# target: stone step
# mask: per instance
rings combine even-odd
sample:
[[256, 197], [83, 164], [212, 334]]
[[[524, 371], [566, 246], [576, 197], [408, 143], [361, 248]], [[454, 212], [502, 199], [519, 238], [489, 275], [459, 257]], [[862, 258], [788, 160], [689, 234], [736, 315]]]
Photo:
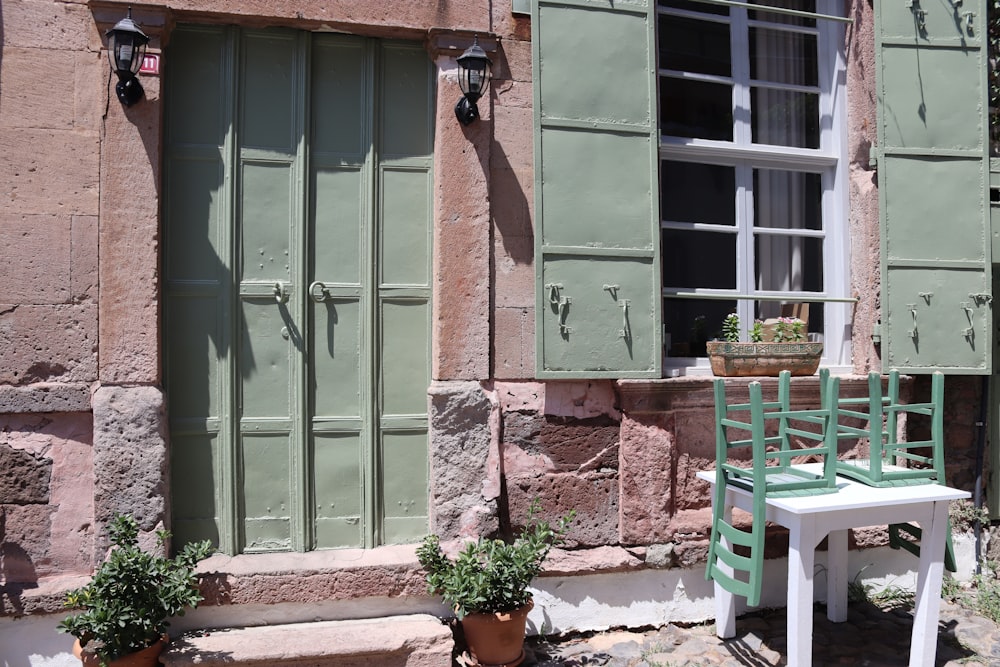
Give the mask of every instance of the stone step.
[[160, 660], [167, 667], [178, 667], [190, 665], [235, 667], [241, 665], [291, 665], [301, 667], [451, 667], [454, 643], [451, 631], [441, 620], [431, 615], [415, 614], [367, 619], [315, 622], [199, 631], [188, 633], [171, 641]]

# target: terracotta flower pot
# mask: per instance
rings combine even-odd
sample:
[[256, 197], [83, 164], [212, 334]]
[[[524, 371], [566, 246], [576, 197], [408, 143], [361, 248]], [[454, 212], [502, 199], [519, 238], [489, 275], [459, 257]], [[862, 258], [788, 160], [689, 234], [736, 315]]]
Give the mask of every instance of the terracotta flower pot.
[[713, 374], [719, 377], [777, 376], [783, 370], [789, 370], [793, 376], [806, 376], [814, 374], [818, 368], [823, 350], [823, 343], [815, 342], [761, 342], [757, 343], [741, 342], [709, 341], [706, 346]]
[[522, 662], [525, 656], [523, 648], [527, 615], [533, 607], [533, 601], [529, 600], [528, 604], [509, 612], [467, 614], [461, 621], [466, 640], [473, 658], [481, 667], [514, 667]]
[[[119, 658], [109, 662], [109, 667], [157, 667], [159, 657], [170, 638], [165, 634], [161, 639], [152, 645], [142, 650]], [[73, 647], [73, 655], [79, 659], [85, 667], [100, 667], [101, 661], [97, 655], [82, 648], [80, 641], [76, 640]]]

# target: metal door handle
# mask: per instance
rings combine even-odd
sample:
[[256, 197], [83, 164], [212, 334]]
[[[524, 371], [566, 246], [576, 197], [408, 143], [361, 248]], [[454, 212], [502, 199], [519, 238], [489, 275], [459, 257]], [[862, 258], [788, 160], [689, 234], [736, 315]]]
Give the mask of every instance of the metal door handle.
[[318, 281], [314, 281], [309, 288], [309, 293], [312, 299], [317, 303], [321, 303], [330, 298], [330, 293], [325, 283]]

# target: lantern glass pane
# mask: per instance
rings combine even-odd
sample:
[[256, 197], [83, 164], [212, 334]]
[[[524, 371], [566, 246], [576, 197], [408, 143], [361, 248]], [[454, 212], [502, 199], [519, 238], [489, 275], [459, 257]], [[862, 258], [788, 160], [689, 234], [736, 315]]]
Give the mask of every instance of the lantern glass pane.
[[117, 59], [117, 69], [120, 71], [132, 71], [132, 64], [134, 53], [134, 47], [130, 40], [126, 38], [118, 47], [116, 61]]
[[480, 94], [482, 91], [484, 81], [483, 70], [471, 68], [468, 71], [468, 82], [469, 92], [475, 94]]

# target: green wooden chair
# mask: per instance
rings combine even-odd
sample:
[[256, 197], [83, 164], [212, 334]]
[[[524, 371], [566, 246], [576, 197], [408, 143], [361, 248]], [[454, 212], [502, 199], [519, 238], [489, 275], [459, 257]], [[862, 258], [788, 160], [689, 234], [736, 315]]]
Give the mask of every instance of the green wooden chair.
[[[929, 402], [903, 404], [899, 402], [899, 371], [890, 369], [884, 393], [880, 373], [869, 373], [869, 389], [867, 398], [838, 398], [837, 417], [838, 440], [864, 438], [869, 442], [869, 459], [838, 460], [837, 473], [869, 485], [881, 487], [918, 484], [945, 483], [943, 411], [944, 375], [938, 371], [932, 375], [931, 398]], [[898, 437], [900, 415], [922, 415], [931, 418], [929, 439], [901, 442]], [[911, 524], [895, 524], [889, 526], [890, 547], [904, 549], [919, 556], [920, 527]], [[953, 573], [956, 569], [950, 528], [948, 532], [945, 565]], [[822, 369], [821, 376], [830, 374], [827, 369]]]
[[[838, 403], [838, 440], [866, 438], [870, 446], [870, 458], [837, 461], [837, 473], [873, 486], [892, 486], [944, 482], [943, 427], [943, 408], [944, 376], [940, 373], [933, 373], [931, 402], [903, 404], [899, 402], [899, 371], [893, 370], [888, 373], [887, 390], [883, 393], [881, 376], [875, 372], [870, 372], [868, 397], [858, 398], [839, 398]], [[901, 442], [898, 437], [899, 417], [904, 414], [924, 415], [931, 417], [930, 437], [925, 440]], [[828, 375], [829, 371], [823, 368], [821, 375]]]
[[[725, 380], [714, 380], [716, 447], [716, 478], [712, 526], [706, 576], [733, 594], [744, 596], [751, 607], [759, 604], [763, 563], [766, 513], [765, 498], [836, 492], [836, 429], [832, 428], [840, 379], [828, 375], [821, 379], [821, 408], [792, 411], [790, 396], [790, 373], [784, 370], [778, 377], [778, 396], [776, 401], [764, 401], [760, 381], [749, 382], [749, 402], [728, 404], [726, 399]], [[748, 531], [733, 526], [730, 507], [726, 506], [726, 493], [730, 485], [750, 491], [753, 496], [752, 521]], [[799, 457], [819, 458], [821, 464], [818, 471], [804, 470], [792, 464]], [[750, 467], [742, 467], [731, 462], [734, 456], [749, 453]], [[807, 441], [809, 446], [796, 446]]]

